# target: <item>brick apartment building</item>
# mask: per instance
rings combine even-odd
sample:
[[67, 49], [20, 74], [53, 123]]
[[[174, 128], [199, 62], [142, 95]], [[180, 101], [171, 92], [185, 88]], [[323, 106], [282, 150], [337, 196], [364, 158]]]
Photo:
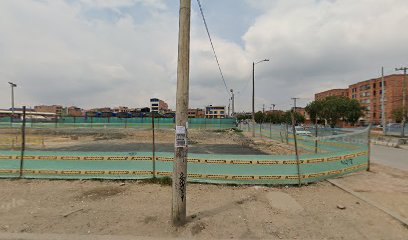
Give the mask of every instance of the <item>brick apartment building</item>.
[[75, 117], [79, 117], [83, 116], [83, 114], [82, 109], [74, 106], [69, 107], [67, 108], [67, 112], [68, 116]]
[[197, 108], [195, 109], [188, 109], [188, 117], [191, 118], [203, 118], [205, 117], [205, 113], [204, 109]]
[[338, 96], [349, 97], [349, 89], [347, 88], [345, 89], [333, 89], [325, 91], [318, 93], [315, 94], [315, 100], [322, 100], [326, 98], [326, 97], [333, 96]]
[[162, 100], [161, 100], [157, 98], [151, 98], [150, 100], [151, 112], [155, 112], [164, 113], [168, 111], [168, 104]]
[[[348, 97], [352, 99], [357, 99], [367, 110], [364, 117], [360, 120], [366, 123], [381, 124], [382, 115], [382, 103], [381, 99], [383, 94], [382, 89], [382, 79], [380, 77], [363, 81], [350, 85], [348, 89]], [[402, 107], [403, 86], [404, 74], [394, 74], [392, 75], [384, 76], [384, 87], [385, 91], [384, 100], [384, 105], [385, 119], [387, 123], [396, 121], [393, 119], [392, 112], [396, 109]], [[315, 99], [322, 96], [322, 94], [329, 91], [315, 94]]]
[[61, 116], [63, 108], [61, 105], [50, 105], [52, 106], [44, 105], [40, 105], [38, 106], [34, 106], [34, 111], [37, 112], [41, 112], [54, 113], [59, 116]]

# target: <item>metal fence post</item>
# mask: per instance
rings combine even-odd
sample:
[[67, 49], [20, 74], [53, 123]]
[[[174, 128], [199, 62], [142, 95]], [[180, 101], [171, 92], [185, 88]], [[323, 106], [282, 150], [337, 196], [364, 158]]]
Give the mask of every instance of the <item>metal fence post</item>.
[[156, 163], [155, 159], [156, 161], [155, 152], [155, 121], [154, 123], [155, 118], [155, 114], [156, 113], [152, 112], [152, 156], [153, 172], [153, 178], [156, 178]]
[[318, 150], [318, 138], [317, 140], [318, 134], [318, 130], [317, 121], [317, 117], [316, 115], [315, 130], [315, 154], [317, 154]]
[[368, 153], [367, 152], [368, 160], [367, 167], [367, 171], [370, 171], [371, 163], [371, 148], [370, 144], [371, 140], [370, 141], [371, 137], [371, 129], [372, 125], [370, 124], [368, 128], [367, 137]]
[[23, 167], [24, 161], [25, 143], [25, 136], [26, 118], [26, 106], [23, 106], [23, 120], [21, 130], [22, 137], [21, 154], [20, 163], [19, 174], [19, 178], [22, 178]]
[[301, 184], [300, 166], [299, 154], [298, 150], [297, 141], [295, 125], [295, 110], [293, 110], [292, 113], [292, 127], [294, 142], [295, 147], [296, 161], [297, 166], [298, 180], [298, 185], [300, 188]]

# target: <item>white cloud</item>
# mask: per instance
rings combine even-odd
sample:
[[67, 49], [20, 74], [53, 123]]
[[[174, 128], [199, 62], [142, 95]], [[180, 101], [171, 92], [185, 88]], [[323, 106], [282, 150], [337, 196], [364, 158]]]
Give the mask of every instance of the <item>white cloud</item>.
[[[408, 23], [408, 2], [403, 0], [380, 1], [366, 0], [319, 1], [311, 0], [298, 1], [294, 0], [272, 1], [267, 11], [262, 15], [258, 17], [255, 23], [244, 36], [245, 48], [250, 56], [270, 57], [271, 61], [266, 71], [262, 73], [260, 84], [264, 84], [267, 88], [260, 87], [260, 95], [270, 101], [288, 101], [289, 96], [308, 96], [313, 97], [313, 93], [332, 87], [347, 87], [348, 83], [359, 81], [378, 76], [381, 64], [391, 68], [396, 64], [407, 64], [408, 52], [405, 46], [408, 39], [408, 32], [403, 30]], [[274, 79], [269, 82], [266, 78]]]
[[[167, 101], [174, 107], [176, 76], [177, 52], [178, 12], [168, 4], [176, 3], [162, 0], [73, 0], [31, 1], [18, 0], [14, 1], [0, 1], [0, 80], [0, 107], [9, 107], [9, 90], [6, 81], [13, 81], [19, 84], [16, 94], [16, 105], [54, 104], [75, 105], [85, 107], [127, 105], [132, 107], [148, 105], [149, 98], [155, 96]], [[213, 39], [228, 87], [233, 88], [237, 94], [237, 110], [250, 110], [252, 67], [252, 61], [268, 58], [272, 61], [256, 65], [256, 105], [258, 109], [265, 103], [267, 108], [272, 102], [283, 108], [291, 107], [290, 97], [298, 96], [311, 99], [315, 92], [333, 87], [345, 87], [350, 83], [378, 76], [380, 67], [384, 65], [389, 69], [408, 63], [408, 34], [403, 27], [408, 25], [408, 2], [404, 0], [375, 1], [371, 0], [318, 1], [314, 0], [266, 0], [262, 1], [246, 1], [251, 6], [262, 10], [244, 36], [234, 42], [221, 38], [213, 33]], [[192, 10], [190, 103], [191, 107], [201, 107], [207, 104], [227, 104], [227, 93], [222, 82], [203, 26], [196, 9]], [[85, 15], [90, 9], [104, 15], [103, 9], [109, 9], [118, 14], [117, 19], [107, 21]], [[128, 13], [132, 8], [143, 9], [143, 22]], [[225, 14], [234, 14], [232, 9], [225, 9]], [[205, 7], [206, 14], [213, 11]]]

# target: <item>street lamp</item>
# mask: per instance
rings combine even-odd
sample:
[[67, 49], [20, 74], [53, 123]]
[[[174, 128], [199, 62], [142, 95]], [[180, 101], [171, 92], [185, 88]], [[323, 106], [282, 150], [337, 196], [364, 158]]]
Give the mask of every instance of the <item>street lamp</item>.
[[17, 86], [15, 83], [9, 82], [8, 83], [10, 84], [11, 90], [11, 96], [12, 112], [12, 117], [14, 117], [14, 87], [18, 87]]
[[265, 59], [257, 62], [253, 62], [253, 74], [252, 83], [253, 87], [252, 96], [252, 125], [253, 123], [252, 132], [252, 137], [255, 137], [255, 105], [254, 101], [255, 89], [255, 83], [254, 85], [255, 77], [255, 65], [261, 63], [261, 62], [265, 62], [269, 61], [269, 59]]

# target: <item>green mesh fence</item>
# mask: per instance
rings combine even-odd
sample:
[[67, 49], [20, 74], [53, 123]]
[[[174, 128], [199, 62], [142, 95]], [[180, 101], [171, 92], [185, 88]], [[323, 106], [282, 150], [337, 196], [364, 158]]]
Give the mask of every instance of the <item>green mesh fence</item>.
[[[80, 148], [68, 150], [58, 147], [61, 142], [66, 146], [68, 141], [73, 141], [87, 132], [92, 133], [83, 136], [83, 145], [91, 144], [100, 140], [111, 139], [110, 145], [114, 145], [116, 140], [128, 134], [142, 144], [149, 144], [151, 140], [150, 136], [141, 135], [144, 129], [139, 130], [119, 131], [112, 127], [101, 128], [94, 130], [78, 127], [52, 128], [30, 128], [28, 122], [25, 136], [26, 150], [21, 155], [22, 137], [21, 129], [17, 127], [1, 128], [0, 143], [0, 177], [5, 178], [19, 177], [21, 173], [23, 178], [94, 179], [144, 179], [154, 177], [153, 164], [155, 164], [157, 177], [171, 177], [174, 153], [161, 151], [154, 153], [147, 151], [129, 151], [118, 149], [111, 152], [106, 145], [101, 147], [85, 151]], [[347, 131], [338, 131], [335, 135], [332, 129], [321, 130], [317, 137], [309, 136], [297, 136], [298, 144], [302, 150], [298, 162], [295, 155], [248, 155], [226, 154], [200, 154], [188, 153], [188, 180], [192, 182], [246, 184], [293, 184], [313, 182], [353, 172], [367, 169], [368, 159], [368, 129], [362, 129]], [[270, 125], [256, 125], [256, 131], [257, 137], [288, 144], [293, 147], [293, 133], [286, 131], [286, 126]], [[217, 124], [217, 119], [212, 122], [200, 122], [200, 119], [191, 120], [190, 126], [197, 124]], [[245, 125], [240, 125], [241, 130], [250, 132], [252, 128]], [[166, 122], [157, 122], [155, 126]], [[86, 139], [92, 137], [92, 141]], [[130, 140], [128, 144], [134, 144]]]
[[[147, 117], [145, 118], [122, 118], [112, 117], [108, 118], [94, 117], [62, 117], [55, 120], [49, 120], [47, 121], [35, 119], [27, 119], [27, 128], [151, 128], [152, 124], [152, 118]], [[199, 118], [188, 118], [189, 128], [218, 129], [236, 128], [236, 119], [234, 118], [215, 119]], [[175, 128], [175, 118], [154, 118], [155, 128]], [[21, 120], [14, 119], [12, 125], [9, 117], [0, 118], [0, 128], [15, 127], [21, 127]]]

